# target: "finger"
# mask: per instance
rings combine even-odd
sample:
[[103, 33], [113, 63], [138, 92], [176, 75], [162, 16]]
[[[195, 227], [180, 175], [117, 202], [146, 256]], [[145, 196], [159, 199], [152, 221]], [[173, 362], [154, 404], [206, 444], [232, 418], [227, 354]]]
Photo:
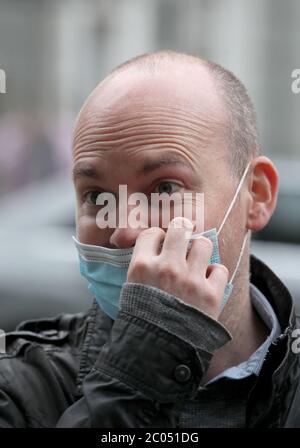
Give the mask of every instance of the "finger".
[[207, 272], [207, 278], [210, 283], [213, 290], [214, 290], [217, 297], [222, 298], [224, 293], [225, 288], [228, 282], [229, 272], [227, 268], [224, 265], [220, 264], [211, 264], [213, 265], [209, 265]]
[[192, 244], [189, 252], [187, 256], [187, 262], [190, 269], [198, 272], [203, 275], [207, 273], [206, 272], [211, 256], [213, 252], [213, 243], [207, 237], [202, 236], [198, 238], [193, 240], [192, 239]]
[[173, 257], [177, 260], [186, 260], [186, 254], [193, 228], [192, 222], [186, 218], [180, 217], [176, 217], [170, 222], [164, 241], [161, 254], [163, 256], [169, 257]]
[[139, 258], [147, 258], [151, 256], [155, 256], [159, 254], [162, 243], [165, 237], [165, 232], [161, 228], [157, 227], [151, 227], [144, 230], [139, 234], [135, 244], [132, 256], [132, 260]]

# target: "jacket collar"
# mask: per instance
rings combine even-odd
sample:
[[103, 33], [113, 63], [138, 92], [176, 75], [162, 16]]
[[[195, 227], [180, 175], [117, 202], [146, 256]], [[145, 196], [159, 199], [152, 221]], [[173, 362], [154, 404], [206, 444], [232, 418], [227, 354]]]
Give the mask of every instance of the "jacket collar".
[[266, 297], [271, 305], [278, 319], [282, 329], [285, 329], [285, 332], [290, 332], [295, 326], [295, 313], [293, 300], [288, 290], [276, 275], [259, 259], [252, 255], [250, 256], [250, 280]]
[[282, 333], [277, 340], [272, 343], [270, 347], [258, 379], [250, 394], [247, 412], [248, 412], [248, 426], [282, 426], [287, 410], [287, 404], [291, 399], [297, 387], [291, 387], [292, 381], [295, 381], [299, 375], [299, 355], [293, 353], [291, 348], [293, 341], [293, 331], [296, 327], [296, 319], [294, 303], [292, 298], [288, 290], [280, 280], [262, 261], [251, 255], [250, 264], [251, 282], [255, 284], [265, 296], [273, 308], [281, 325]]

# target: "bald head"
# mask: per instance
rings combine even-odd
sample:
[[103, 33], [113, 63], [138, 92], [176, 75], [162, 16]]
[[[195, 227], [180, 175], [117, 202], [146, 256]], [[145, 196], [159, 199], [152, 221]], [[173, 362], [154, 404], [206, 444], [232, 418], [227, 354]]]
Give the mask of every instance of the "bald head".
[[[177, 111], [186, 109], [193, 117], [197, 128], [197, 117], [199, 129], [206, 127], [208, 132], [199, 132], [199, 139], [203, 141], [218, 132], [226, 145], [233, 174], [240, 176], [250, 158], [257, 155], [260, 151], [255, 112], [251, 101], [244, 85], [230, 72], [217, 64], [191, 55], [169, 51], [161, 51], [135, 57], [118, 66], [97, 86], [88, 98], [80, 112], [76, 126], [74, 144], [78, 133], [78, 125], [81, 129], [82, 122], [98, 113], [101, 121], [105, 113], [125, 113], [127, 105], [136, 103], [139, 107], [144, 106], [150, 113], [151, 107], [163, 107], [176, 108], [176, 101], [181, 107]], [[168, 98], [173, 98], [169, 103]]]

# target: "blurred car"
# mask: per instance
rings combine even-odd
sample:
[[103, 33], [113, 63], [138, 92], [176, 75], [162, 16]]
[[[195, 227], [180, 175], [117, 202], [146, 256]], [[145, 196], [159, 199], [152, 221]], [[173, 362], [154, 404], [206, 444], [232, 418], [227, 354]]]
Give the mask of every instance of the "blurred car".
[[2, 256], [0, 263], [0, 302], [1, 306], [0, 323], [0, 328], [6, 331], [13, 329], [22, 320], [54, 316], [59, 313], [73, 313], [87, 309], [92, 302], [92, 297], [87, 288], [87, 283], [81, 276], [79, 270], [78, 256], [72, 238], [75, 233], [75, 200], [71, 180], [66, 175], [52, 178], [33, 184], [24, 190], [9, 195], [0, 203], [0, 244]]
[[[88, 309], [93, 299], [87, 288], [86, 280], [80, 276], [78, 258], [72, 238], [75, 233], [75, 196], [71, 181], [66, 175], [48, 179], [5, 197], [0, 204], [0, 245], [1, 249], [0, 274], [0, 328], [6, 331], [12, 330], [22, 320], [53, 316], [61, 312], [72, 313]], [[290, 290], [296, 302], [296, 309], [300, 312], [300, 180], [299, 175], [300, 163], [291, 163], [278, 161], [276, 164], [280, 174], [281, 184], [277, 210], [268, 226], [261, 232], [255, 235], [252, 244], [252, 252], [269, 265]]]

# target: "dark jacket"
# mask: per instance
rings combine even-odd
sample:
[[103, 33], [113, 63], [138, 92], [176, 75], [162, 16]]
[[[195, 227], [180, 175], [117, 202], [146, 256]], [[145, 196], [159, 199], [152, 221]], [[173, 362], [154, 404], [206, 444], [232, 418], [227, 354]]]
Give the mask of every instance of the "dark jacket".
[[[212, 336], [214, 321], [199, 311], [169, 297], [164, 293], [151, 296], [148, 307], [132, 312], [139, 298], [139, 287], [134, 286], [123, 293], [122, 306], [115, 322], [101, 311], [96, 301], [88, 312], [72, 315], [61, 315], [55, 318], [23, 322], [16, 331], [6, 334], [6, 353], [0, 355], [0, 427], [123, 427], [142, 428], [161, 427], [178, 427], [178, 417], [175, 406], [178, 402], [195, 398], [204, 372], [207, 368], [214, 351], [228, 340], [228, 333], [220, 325], [217, 339]], [[296, 320], [292, 299], [286, 288], [268, 267], [252, 256], [251, 261], [251, 281], [260, 289], [270, 302], [281, 324], [282, 335], [271, 345], [260, 374], [248, 397], [246, 417], [246, 427], [300, 427], [300, 376], [299, 355], [291, 350], [295, 337], [293, 330], [300, 327]], [[192, 331], [195, 321], [204, 329], [200, 336]], [[172, 327], [168, 320], [168, 311], [172, 307]]]

